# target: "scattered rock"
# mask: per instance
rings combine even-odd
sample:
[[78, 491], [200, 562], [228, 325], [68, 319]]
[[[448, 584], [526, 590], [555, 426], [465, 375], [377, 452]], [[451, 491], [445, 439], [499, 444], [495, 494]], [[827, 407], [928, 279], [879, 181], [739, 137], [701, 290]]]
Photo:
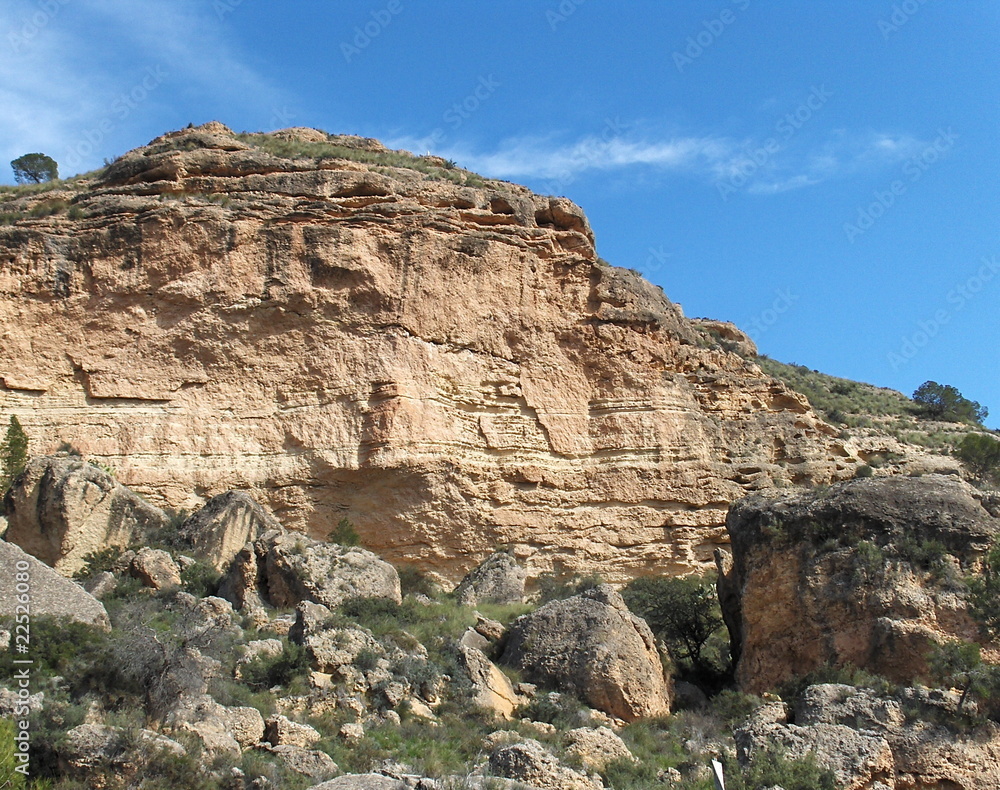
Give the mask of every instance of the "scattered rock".
[[13, 690], [0, 686], [0, 717], [11, 719], [25, 718], [20, 715], [15, 715], [15, 710], [25, 707], [32, 713], [41, 710], [44, 704], [44, 692], [39, 692], [25, 696]]
[[321, 739], [321, 734], [311, 726], [294, 722], [282, 715], [275, 715], [268, 718], [265, 724], [264, 739], [273, 746], [289, 745], [307, 748], [311, 746]]
[[109, 629], [110, 621], [102, 604], [78, 584], [65, 578], [47, 565], [34, 558], [12, 543], [0, 540], [0, 617], [13, 617], [21, 595], [16, 585], [20, 583], [18, 574], [27, 574], [30, 587], [30, 604], [32, 616], [59, 616]]
[[468, 606], [476, 606], [482, 603], [507, 604], [522, 602], [524, 598], [526, 573], [511, 554], [505, 551], [497, 551], [466, 575], [455, 589], [455, 596], [459, 603]]
[[299, 534], [269, 532], [257, 541], [240, 550], [230, 566], [220, 587], [220, 594], [241, 608], [259, 608], [264, 601], [279, 608], [294, 606], [303, 601], [310, 601], [334, 608], [350, 598], [385, 598], [401, 603], [399, 578], [395, 568], [367, 550], [316, 541]]
[[108, 571], [104, 571], [87, 580], [84, 584], [84, 589], [94, 597], [99, 600], [112, 593], [117, 588], [118, 582], [114, 574]]
[[220, 571], [228, 567], [234, 558], [247, 543], [251, 543], [270, 531], [281, 531], [281, 524], [247, 493], [238, 491], [229, 491], [212, 498], [199, 510], [189, 517], [180, 527], [179, 534], [190, 543], [200, 558]]
[[261, 714], [257, 709], [250, 707], [227, 707], [225, 715], [225, 719], [229, 732], [241, 747], [246, 748], [260, 743], [263, 739], [265, 731], [265, 723]]
[[130, 573], [145, 586], [158, 590], [179, 587], [181, 583], [180, 570], [168, 552], [162, 550], [145, 547], [137, 551], [131, 562]]
[[460, 645], [457, 650], [460, 663], [470, 678], [474, 691], [473, 700], [477, 706], [490, 710], [507, 719], [512, 718], [514, 711], [521, 702], [510, 681], [502, 671], [488, 659], [482, 651], [474, 647]]
[[285, 766], [296, 773], [317, 781], [323, 781], [332, 777], [339, 772], [339, 768], [332, 758], [324, 752], [286, 744], [275, 746], [267, 747], [267, 751], [278, 756]]
[[491, 772], [498, 776], [519, 781], [548, 790], [603, 790], [604, 785], [599, 778], [591, 777], [560, 764], [557, 758], [545, 749], [539, 742], [532, 739], [525, 739], [512, 744], [496, 747], [489, 757], [489, 767]]
[[671, 700], [671, 690], [654, 638], [647, 624], [630, 613], [620, 595], [607, 584], [565, 600], [551, 602], [532, 613], [519, 618], [512, 624], [501, 662], [520, 668], [531, 681], [555, 686], [575, 693], [593, 707], [626, 721], [668, 713]]
[[163, 511], [152, 506], [101, 469], [77, 458], [66, 456], [48, 456], [31, 459], [23, 473], [15, 480], [5, 499], [6, 515], [9, 523], [6, 539], [68, 577], [84, 566], [84, 555], [114, 546], [123, 547], [142, 542], [152, 533], [169, 525], [169, 518]]
[[341, 725], [338, 735], [343, 739], [350, 742], [355, 742], [364, 738], [365, 734], [364, 728], [362, 724], [358, 722], [351, 722]]
[[601, 771], [608, 763], [621, 759], [635, 760], [634, 756], [619, 736], [608, 727], [578, 728], [565, 733], [568, 744], [566, 754], [575, 757], [583, 767], [590, 771]]
[[393, 778], [378, 774], [352, 774], [342, 776], [312, 787], [308, 790], [413, 790], [413, 786], [399, 779]]
[[502, 639], [506, 632], [506, 628], [502, 623], [485, 617], [476, 612], [477, 622], [474, 627], [476, 632], [492, 643], [498, 642]]

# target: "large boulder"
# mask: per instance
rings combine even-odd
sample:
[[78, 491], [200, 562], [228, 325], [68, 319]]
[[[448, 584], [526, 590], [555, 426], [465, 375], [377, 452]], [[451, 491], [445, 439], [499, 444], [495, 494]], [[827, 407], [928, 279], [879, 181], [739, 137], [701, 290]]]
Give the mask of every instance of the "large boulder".
[[825, 684], [807, 687], [795, 707], [794, 716], [782, 701], [772, 701], [757, 709], [734, 733], [738, 759], [745, 765], [775, 746], [792, 758], [813, 753], [818, 764], [834, 772], [838, 789], [857, 790], [928, 788], [951, 788], [959, 790], [995, 790], [1000, 772], [1000, 726], [991, 721], [975, 726], [956, 712], [958, 695], [906, 687], [891, 697], [868, 689], [838, 684]]
[[471, 681], [473, 689], [473, 700], [476, 705], [507, 719], [512, 718], [515, 710], [522, 702], [506, 675], [494, 664], [487, 657], [482, 651], [474, 647], [459, 645], [457, 649], [459, 662]]
[[517, 667], [532, 681], [572, 691], [594, 708], [626, 721], [668, 713], [671, 701], [671, 687], [652, 633], [645, 622], [631, 613], [618, 593], [611, 586], [604, 585], [565, 600], [555, 601], [513, 622], [501, 662]]
[[101, 469], [73, 456], [34, 457], [8, 491], [4, 501], [8, 522], [7, 539], [68, 577], [81, 568], [88, 553], [115, 546], [122, 547], [141, 542], [152, 533], [169, 525], [169, 517], [161, 510], [151, 505]]
[[[971, 571], [1000, 530], [1000, 521], [984, 506], [983, 493], [950, 476], [876, 478], [839, 484], [828, 489], [789, 493], [775, 497], [753, 496], [733, 504], [727, 520], [734, 562], [720, 588], [732, 592], [723, 598], [729, 626], [738, 642], [738, 680], [744, 691], [763, 692], [827, 664], [859, 667], [907, 684], [927, 675], [926, 655], [934, 643], [951, 639], [978, 640], [978, 628], [968, 614], [962, 575]], [[940, 545], [948, 554], [928, 562], [928, 549]]]
[[280, 608], [294, 606], [303, 601], [310, 601], [334, 608], [351, 598], [385, 598], [401, 603], [400, 581], [395, 568], [367, 550], [314, 540], [300, 534], [272, 531], [240, 550], [227, 572], [219, 593], [239, 607], [254, 608], [264, 602]]
[[[63, 617], [109, 629], [110, 621], [103, 605], [78, 584], [62, 576], [47, 565], [39, 561], [12, 543], [0, 540], [0, 617], [14, 616], [22, 595], [27, 595], [32, 616], [49, 616]], [[23, 592], [22, 584], [27, 586], [27, 593]]]
[[197, 556], [220, 571], [224, 570], [247, 543], [254, 541], [267, 532], [282, 529], [276, 519], [250, 496], [244, 492], [229, 491], [212, 498], [200, 509], [188, 518], [180, 527], [180, 534], [193, 548]]
[[476, 606], [483, 603], [506, 604], [522, 602], [524, 598], [526, 573], [511, 554], [505, 551], [497, 551], [466, 575], [455, 590], [456, 599], [463, 605]]
[[598, 777], [585, 774], [561, 764], [558, 759], [541, 745], [537, 740], [525, 739], [511, 744], [497, 746], [489, 757], [490, 772], [496, 776], [511, 779], [548, 790], [603, 790], [604, 784]]

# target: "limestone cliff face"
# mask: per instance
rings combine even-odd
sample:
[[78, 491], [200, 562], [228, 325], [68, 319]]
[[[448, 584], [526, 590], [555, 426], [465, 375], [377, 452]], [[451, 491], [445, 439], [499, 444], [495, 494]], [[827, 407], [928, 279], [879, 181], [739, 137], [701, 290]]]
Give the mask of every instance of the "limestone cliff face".
[[[727, 505], [750, 490], [850, 476], [857, 461], [800, 396], [707, 340], [654, 285], [597, 259], [591, 229], [581, 210], [567, 199], [543, 197], [510, 183], [472, 179], [432, 158], [379, 162], [281, 157], [215, 123], [164, 136], [126, 155], [88, 188], [21, 199], [24, 210], [71, 199], [71, 211], [22, 219], [0, 231], [0, 411], [19, 415], [37, 452], [53, 451], [64, 441], [116, 468], [119, 479], [161, 506], [192, 508], [225, 489], [245, 489], [272, 509], [285, 526], [323, 536], [345, 515], [355, 523], [366, 545], [391, 561], [407, 560], [454, 580], [499, 544], [510, 544], [532, 574], [555, 567], [600, 573], [611, 581], [654, 570], [678, 571], [709, 560], [715, 543], [724, 542]], [[291, 130], [277, 135], [293, 143], [321, 145], [329, 138], [313, 130]], [[373, 155], [385, 150], [373, 141], [330, 139]]]
[[[982, 493], [954, 477], [931, 475], [924, 477], [891, 477], [845, 482], [824, 490], [749, 497], [734, 504], [727, 519], [735, 561], [720, 584], [720, 597], [739, 657], [736, 675], [741, 688], [758, 694], [826, 666], [862, 668], [905, 684], [928, 677], [927, 655], [936, 642], [981, 640], [978, 627], [969, 614], [964, 576], [973, 571], [1000, 531], [997, 497]], [[989, 660], [997, 660], [996, 645], [984, 645]]]

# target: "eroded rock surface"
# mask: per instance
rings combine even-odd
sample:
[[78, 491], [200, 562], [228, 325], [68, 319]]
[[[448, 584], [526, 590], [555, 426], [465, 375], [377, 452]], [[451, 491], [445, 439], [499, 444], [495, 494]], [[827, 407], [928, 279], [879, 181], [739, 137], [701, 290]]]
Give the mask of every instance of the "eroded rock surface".
[[528, 679], [575, 693], [590, 706], [625, 721], [668, 713], [671, 699], [670, 685], [651, 631], [644, 621], [630, 613], [620, 595], [607, 584], [565, 600], [551, 602], [532, 613], [519, 618], [512, 624], [501, 661], [522, 670]]
[[63, 455], [33, 458], [11, 487], [5, 500], [8, 528], [5, 539], [20, 546], [26, 551], [67, 576], [83, 567], [85, 555], [112, 546], [124, 547], [142, 542], [144, 538], [168, 525], [170, 520], [163, 511], [151, 505], [102, 469], [78, 458]]
[[[596, 572], [615, 582], [642, 572], [685, 570], [709, 562], [731, 500], [778, 483], [825, 482], [853, 475], [857, 455], [797, 395], [693, 326], [660, 290], [633, 273], [598, 261], [591, 230], [582, 210], [564, 198], [543, 197], [507, 182], [477, 180], [432, 158], [411, 160], [425, 170], [332, 157], [286, 159], [267, 152], [264, 137], [238, 138], [220, 123], [170, 133], [122, 157], [84, 191], [61, 190], [22, 198], [9, 209], [25, 216], [0, 230], [0, 322], [6, 333], [0, 352], [0, 410], [19, 416], [35, 448], [49, 453], [65, 442], [115, 467], [121, 479], [160, 506], [191, 509], [230, 489], [246, 490], [288, 527], [322, 538], [345, 515], [356, 525], [367, 546], [392, 562], [407, 560], [454, 583], [497, 545], [510, 545], [533, 577], [560, 561], [569, 572]], [[312, 131], [312, 146], [324, 139], [376, 158], [378, 143]], [[30, 217], [33, 206], [62, 197], [75, 211]]]
[[[1000, 531], [1000, 522], [983, 505], [981, 493], [952, 476], [878, 478], [841, 483], [826, 490], [751, 497], [734, 504], [727, 521], [735, 562], [722, 589], [735, 589], [740, 612], [726, 620], [741, 633], [737, 679], [744, 689], [761, 693], [827, 664], [859, 667], [905, 684], [927, 676], [926, 655], [935, 643], [955, 639], [977, 641], [981, 635], [967, 611], [966, 589], [962, 581]], [[920, 557], [936, 543], [949, 554], [922, 568]], [[729, 607], [735, 596], [724, 596]]]

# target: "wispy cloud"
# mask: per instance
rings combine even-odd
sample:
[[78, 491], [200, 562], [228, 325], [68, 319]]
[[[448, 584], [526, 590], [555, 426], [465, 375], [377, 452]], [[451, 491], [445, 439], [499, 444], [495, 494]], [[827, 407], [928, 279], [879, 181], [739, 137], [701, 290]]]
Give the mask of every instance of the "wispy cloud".
[[[621, 132], [609, 133], [610, 125], [602, 134], [567, 140], [561, 135], [508, 138], [489, 151], [458, 143], [433, 152], [459, 162], [463, 166], [492, 177], [552, 180], [565, 184], [592, 171], [612, 171], [633, 168], [664, 175], [681, 174], [698, 177], [708, 184], [717, 184], [740, 176], [748, 194], [771, 195], [813, 186], [827, 181], [876, 170], [902, 161], [918, 152], [924, 144], [912, 135], [884, 133], [855, 133], [837, 129], [820, 141], [795, 140], [793, 146], [778, 146], [764, 157], [760, 155], [766, 141], [713, 135], [674, 135], [659, 137], [623, 126]], [[427, 138], [399, 137], [386, 141], [391, 145], [421, 152], [434, 147]]]
[[209, 3], [180, 0], [169, 3], [136, 3], [129, 0], [74, 0], [70, 3], [42, 3], [25, 0], [6, 0], [0, 13], [0, 100], [5, 111], [0, 118], [0, 163], [30, 151], [45, 151], [62, 163], [62, 175], [99, 166], [102, 159], [164, 130], [207, 118], [177, 116], [176, 96], [184, 95], [187, 106], [211, 106], [215, 117], [259, 113], [261, 127], [289, 98], [251, 68], [229, 42], [229, 34]]

